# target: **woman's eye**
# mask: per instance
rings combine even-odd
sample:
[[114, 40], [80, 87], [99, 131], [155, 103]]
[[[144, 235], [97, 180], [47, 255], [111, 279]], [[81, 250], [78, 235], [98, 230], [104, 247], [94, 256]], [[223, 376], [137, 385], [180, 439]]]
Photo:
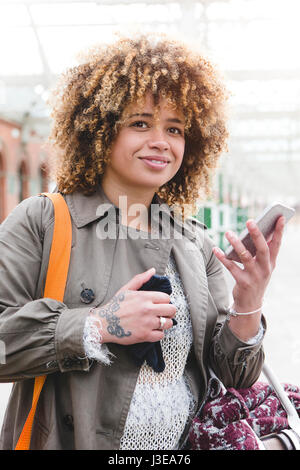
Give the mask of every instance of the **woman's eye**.
[[182, 133], [181, 129], [173, 127], [169, 129], [171, 132], [171, 133], [176, 134], [182, 134]]
[[132, 127], [145, 128], [147, 127], [147, 123], [144, 121], [136, 121], [131, 124]]

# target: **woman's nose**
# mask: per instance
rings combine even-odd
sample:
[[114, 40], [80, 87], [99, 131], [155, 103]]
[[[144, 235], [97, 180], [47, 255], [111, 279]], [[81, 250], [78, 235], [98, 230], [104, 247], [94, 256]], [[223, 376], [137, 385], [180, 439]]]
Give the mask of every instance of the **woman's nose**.
[[167, 140], [165, 136], [163, 131], [158, 129], [153, 130], [148, 143], [150, 148], [156, 148], [160, 150], [160, 151], [167, 150], [170, 148], [169, 142]]

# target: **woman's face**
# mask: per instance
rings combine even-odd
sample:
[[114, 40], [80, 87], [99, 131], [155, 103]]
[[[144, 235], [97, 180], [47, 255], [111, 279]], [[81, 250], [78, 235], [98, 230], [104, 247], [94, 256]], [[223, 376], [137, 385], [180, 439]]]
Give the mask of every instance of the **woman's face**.
[[171, 179], [176, 174], [182, 163], [185, 148], [184, 125], [184, 117], [179, 111], [175, 111], [168, 107], [166, 101], [162, 100], [159, 104], [159, 113], [154, 121], [154, 108], [152, 95], [148, 93], [143, 107], [139, 108], [133, 103], [127, 109], [126, 118], [113, 144], [109, 162], [103, 175], [107, 185], [113, 179], [115, 183], [132, 187], [156, 190]]

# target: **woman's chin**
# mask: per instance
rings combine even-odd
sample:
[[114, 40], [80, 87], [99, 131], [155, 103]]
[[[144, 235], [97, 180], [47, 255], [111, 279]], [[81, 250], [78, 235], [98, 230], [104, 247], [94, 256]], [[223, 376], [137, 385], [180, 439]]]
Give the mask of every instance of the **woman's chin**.
[[152, 188], [156, 190], [159, 186], [160, 187], [165, 184], [171, 179], [173, 175], [169, 175], [165, 174], [165, 175], [146, 174], [136, 173], [134, 176], [134, 181], [131, 182], [135, 186], [143, 186], [144, 188], [148, 188], [149, 190]]

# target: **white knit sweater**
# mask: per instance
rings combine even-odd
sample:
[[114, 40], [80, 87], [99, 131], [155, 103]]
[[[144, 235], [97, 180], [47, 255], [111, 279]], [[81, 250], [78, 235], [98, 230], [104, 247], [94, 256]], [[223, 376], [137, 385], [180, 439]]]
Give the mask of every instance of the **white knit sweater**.
[[[172, 253], [164, 274], [169, 277], [172, 286], [171, 301], [177, 308], [176, 315], [177, 325], [166, 331], [164, 338], [161, 342], [162, 350], [165, 363], [165, 371], [157, 373], [145, 363], [141, 367], [136, 386], [132, 399], [125, 426], [123, 435], [120, 442], [120, 449], [127, 450], [171, 450], [176, 449], [193, 405], [193, 398], [184, 376], [184, 371], [188, 355], [193, 341], [191, 320], [182, 282], [177, 271]], [[88, 357], [109, 364], [111, 360], [107, 346], [100, 344], [100, 336], [93, 322], [92, 317], [88, 317], [85, 327], [84, 336], [84, 346]], [[256, 342], [262, 334], [261, 330], [258, 336], [252, 339]]]

